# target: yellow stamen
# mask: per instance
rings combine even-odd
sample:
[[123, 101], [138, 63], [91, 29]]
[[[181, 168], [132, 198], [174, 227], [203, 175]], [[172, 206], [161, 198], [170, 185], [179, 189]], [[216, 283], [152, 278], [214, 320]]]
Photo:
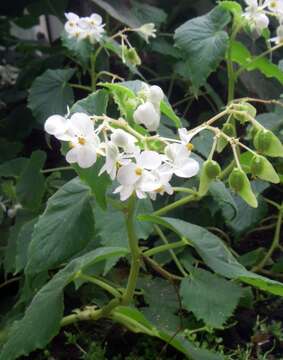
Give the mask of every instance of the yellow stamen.
[[191, 143], [188, 143], [186, 146], [186, 147], [188, 151], [192, 151], [194, 147], [195, 146]]
[[136, 168], [135, 172], [137, 176], [141, 176], [142, 174], [142, 169], [140, 168]]
[[78, 139], [78, 143], [81, 145], [85, 145], [86, 141], [83, 137], [79, 137]]
[[76, 145], [71, 142], [68, 143], [68, 144], [70, 148], [74, 148], [75, 146]]
[[155, 190], [155, 192], [160, 193], [164, 192], [164, 188], [165, 187], [161, 186], [159, 188]]

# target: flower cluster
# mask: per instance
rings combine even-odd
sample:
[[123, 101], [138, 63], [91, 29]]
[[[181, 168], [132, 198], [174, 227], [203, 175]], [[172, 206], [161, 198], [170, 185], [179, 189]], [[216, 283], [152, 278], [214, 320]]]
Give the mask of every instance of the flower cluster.
[[272, 16], [278, 19], [279, 25], [277, 29], [277, 36], [269, 40], [278, 44], [283, 42], [283, 0], [245, 0], [247, 6], [245, 10], [244, 16], [255, 30], [260, 34], [264, 29], [268, 28], [270, 20], [268, 16]]
[[[91, 117], [84, 113], [73, 113], [70, 118], [54, 115], [48, 118], [45, 123], [45, 131], [58, 139], [69, 143], [69, 149], [66, 154], [66, 161], [71, 164], [76, 163], [83, 168], [88, 168], [95, 164], [98, 156], [102, 156], [106, 159], [98, 175], [107, 172], [112, 180], [116, 179], [119, 185], [113, 193], [119, 193], [122, 201], [128, 199], [133, 192], [140, 198], [145, 198], [148, 194], [151, 199], [155, 199], [158, 193], [162, 195], [166, 193], [172, 195], [173, 191], [170, 181], [174, 175], [184, 178], [189, 178], [196, 175], [199, 170], [199, 163], [190, 156], [193, 147], [190, 141], [197, 132], [188, 132], [185, 128], [179, 129], [179, 139], [173, 139], [163, 138], [158, 135], [153, 136], [163, 144], [161, 153], [147, 149], [149, 137], [144, 137], [138, 133], [123, 119], [116, 120], [106, 116], [96, 117]], [[160, 118], [160, 102], [164, 95], [161, 89], [156, 86], [150, 87], [146, 86], [139, 95], [143, 97], [144, 103], [138, 106], [134, 115], [136, 121], [145, 125], [150, 131], [157, 130]]]
[[89, 39], [90, 43], [95, 43], [100, 41], [103, 35], [104, 31], [104, 26], [105, 26], [102, 22], [102, 18], [99, 14], [95, 14], [95, 13], [88, 17], [81, 17], [81, 18], [77, 15], [70, 12], [65, 14], [68, 21], [65, 24], [65, 29], [69, 37], [74, 38], [78, 40]]

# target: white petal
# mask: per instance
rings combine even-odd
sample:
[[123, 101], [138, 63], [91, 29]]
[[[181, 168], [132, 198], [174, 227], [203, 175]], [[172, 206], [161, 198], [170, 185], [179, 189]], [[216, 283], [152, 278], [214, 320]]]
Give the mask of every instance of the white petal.
[[77, 161], [78, 165], [82, 168], [88, 168], [92, 166], [96, 161], [97, 157], [95, 148], [91, 146], [85, 145], [81, 145], [83, 146], [78, 146]]
[[134, 190], [134, 187], [132, 186], [120, 186], [116, 188], [113, 193], [120, 193], [120, 200], [123, 201], [127, 200], [130, 197]]
[[156, 169], [161, 165], [162, 159], [162, 158], [159, 153], [158, 153], [154, 151], [142, 151], [137, 157], [137, 165], [143, 168], [150, 170]]
[[141, 124], [142, 124], [150, 131], [155, 131], [158, 129], [160, 122], [160, 115], [156, 110], [154, 106], [151, 102], [148, 101], [143, 104], [139, 105], [137, 109], [135, 111], [133, 116], [136, 123]]
[[182, 166], [174, 168], [174, 173], [178, 176], [184, 178], [189, 178], [195, 176], [199, 171], [199, 164], [196, 160], [189, 158], [187, 160], [183, 162]]
[[99, 14], [93, 13], [90, 17], [90, 19], [96, 23], [98, 25], [100, 25], [102, 22], [102, 18]]
[[83, 136], [85, 137], [89, 135], [94, 131], [94, 127], [93, 123], [89, 117], [89, 116], [83, 113], [76, 113], [72, 115], [69, 121], [70, 121], [70, 125], [74, 130], [78, 136]]
[[154, 103], [157, 104], [158, 104], [163, 100], [164, 96], [163, 90], [158, 86], [156, 85], [154, 85], [150, 87], [149, 92], [149, 100]]
[[137, 139], [133, 136], [125, 131], [121, 129], [115, 129], [111, 135], [111, 140], [116, 146], [121, 147], [126, 150], [126, 151], [131, 152], [135, 149], [135, 144], [137, 141]]
[[75, 147], [71, 149], [67, 152], [66, 157], [66, 161], [71, 164], [73, 163], [77, 163], [78, 157], [78, 149]]
[[70, 12], [66, 13], [65, 12], [65, 16], [68, 20], [73, 21], [77, 21], [79, 20], [79, 16], [77, 14]]
[[141, 175], [137, 175], [136, 172], [137, 168], [136, 164], [132, 163], [128, 164], [123, 166], [118, 170], [117, 177], [118, 182], [122, 185], [132, 185], [136, 183], [139, 179]]
[[67, 120], [63, 117], [59, 115], [51, 115], [46, 121], [44, 125], [44, 128], [46, 132], [57, 137], [57, 135], [63, 135], [66, 130], [67, 130], [68, 126], [68, 120]]

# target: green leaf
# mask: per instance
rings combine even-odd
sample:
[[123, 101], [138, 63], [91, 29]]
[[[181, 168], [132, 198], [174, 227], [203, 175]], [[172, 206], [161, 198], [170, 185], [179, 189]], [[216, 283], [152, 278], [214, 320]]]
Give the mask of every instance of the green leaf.
[[52, 268], [60, 265], [75, 255], [85, 247], [92, 238], [94, 234], [94, 219], [92, 209], [90, 203], [90, 196], [89, 187], [84, 185], [77, 177], [67, 183], [61, 188], [48, 200], [46, 209], [35, 226], [29, 250], [29, 260], [26, 269], [27, 274], [35, 274]]
[[45, 162], [46, 158], [46, 154], [42, 151], [39, 150], [32, 153], [31, 157], [27, 165], [24, 169], [19, 178], [16, 189], [16, 193], [18, 201], [20, 202], [22, 206], [34, 211], [38, 210], [41, 204], [45, 189], [45, 179], [44, 175], [40, 172]]
[[82, 112], [87, 114], [91, 116], [94, 115], [101, 115], [105, 114], [107, 110], [108, 100], [108, 94], [106, 90], [98, 90], [91, 94], [85, 98], [76, 102], [71, 108], [70, 111], [72, 113], [78, 112]]
[[90, 188], [92, 193], [95, 197], [97, 202], [102, 209], [106, 209], [107, 205], [106, 200], [106, 192], [107, 188], [111, 183], [109, 176], [105, 173], [99, 175], [100, 170], [102, 166], [103, 161], [102, 157], [96, 161], [96, 162], [92, 167], [88, 168], [80, 168], [78, 165], [74, 164], [72, 166], [75, 170], [79, 176], [82, 181]]
[[189, 359], [196, 360], [225, 360], [222, 356], [209, 351], [204, 349], [197, 348], [190, 342], [181, 335], [176, 335], [176, 333], [165, 331], [161, 329], [156, 329], [143, 315], [139, 310], [135, 308], [122, 306], [118, 306], [113, 312], [112, 316], [114, 320], [120, 323], [128, 328], [132, 331], [138, 333], [144, 333], [150, 336], [156, 337], [162, 340], [182, 353]]
[[238, 211], [237, 206], [229, 190], [225, 185], [224, 183], [218, 180], [211, 183], [209, 188], [209, 192], [210, 194], [217, 203], [218, 204], [223, 217], [227, 222], [231, 221], [237, 215]]
[[32, 85], [28, 99], [28, 105], [38, 122], [42, 123], [50, 116], [56, 114], [63, 115], [67, 113], [67, 106], [70, 106], [74, 100], [72, 88], [68, 84], [68, 82], [75, 73], [75, 69], [67, 69], [61, 70], [47, 70], [40, 76], [35, 79]]
[[27, 158], [21, 157], [3, 163], [3, 164], [0, 165], [0, 177], [19, 177], [24, 169], [27, 165], [29, 161], [29, 159]]
[[234, 283], [230, 282], [219, 276], [211, 273], [202, 269], [194, 269], [189, 277], [182, 279], [180, 293], [183, 301], [182, 302], [186, 310], [192, 311], [197, 318], [203, 320], [208, 327], [221, 328], [229, 317], [231, 316], [239, 301], [242, 293], [241, 287]]
[[244, 69], [248, 71], [258, 70], [264, 75], [268, 78], [274, 78], [283, 84], [283, 71], [276, 65], [269, 61], [266, 57], [262, 57], [258, 58], [253, 56], [247, 48], [241, 43], [237, 41], [232, 41], [230, 47], [231, 45], [231, 59], [239, 65]]
[[229, 11], [233, 14], [234, 20], [235, 23], [239, 24], [243, 22], [243, 14], [242, 7], [238, 2], [234, 1], [221, 1], [219, 4], [220, 7], [228, 11]]
[[[138, 287], [143, 289], [144, 293], [144, 300], [148, 306], [140, 309], [148, 320], [149, 319], [157, 328], [162, 329], [166, 331], [170, 331], [174, 332], [179, 328], [180, 324], [180, 318], [176, 315], [180, 307], [178, 295], [174, 286], [167, 281], [159, 278], [151, 278], [150, 276], [146, 276], [141, 278], [138, 284]], [[164, 305], [160, 308], [160, 302]]]
[[279, 282], [269, 279], [246, 270], [234, 257], [224, 244], [221, 239], [204, 228], [181, 220], [170, 218], [163, 218], [151, 215], [143, 215], [138, 218], [145, 221], [148, 221], [162, 225], [170, 229], [181, 237], [188, 239], [207, 266], [220, 275], [233, 279], [237, 279], [246, 283], [267, 291], [273, 294], [283, 296], [283, 284]]
[[194, 18], [186, 22], [175, 30], [175, 42], [176, 46], [184, 51], [187, 70], [193, 86], [196, 92], [206, 81], [211, 72], [215, 71], [222, 59], [224, 58], [228, 43], [229, 38], [227, 33], [223, 30], [230, 20], [230, 16], [228, 12], [220, 7], [216, 7], [210, 12], [202, 16]]
[[69, 50], [70, 54], [86, 69], [88, 66], [90, 61], [90, 57], [93, 49], [93, 45], [87, 40], [79, 40], [79, 41], [75, 38], [69, 37], [65, 30], [64, 30], [61, 35], [62, 45]]
[[4, 346], [0, 355], [0, 360], [13, 360], [22, 355], [27, 355], [33, 350], [45, 347], [48, 343], [60, 330], [60, 324], [63, 314], [63, 289], [74, 280], [77, 272], [85, 270], [97, 263], [103, 261], [112, 256], [123, 255], [127, 255], [127, 250], [116, 247], [111, 248], [99, 248], [71, 261], [66, 267], [58, 272], [35, 296], [25, 313], [24, 317], [20, 320], [15, 322], [10, 331], [7, 343]]

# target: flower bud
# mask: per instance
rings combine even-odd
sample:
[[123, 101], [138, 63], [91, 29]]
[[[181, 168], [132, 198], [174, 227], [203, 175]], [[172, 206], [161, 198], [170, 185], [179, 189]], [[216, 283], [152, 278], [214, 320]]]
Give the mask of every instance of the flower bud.
[[234, 191], [240, 196], [241, 196], [243, 200], [253, 207], [257, 207], [258, 203], [256, 198], [253, 192], [248, 178], [244, 171], [238, 168], [234, 168], [229, 177], [229, 182], [230, 188]]
[[149, 101], [155, 104], [158, 104], [163, 100], [164, 96], [163, 90], [158, 86], [154, 85], [149, 88]]
[[267, 155], [271, 157], [283, 157], [283, 146], [281, 142], [271, 131], [264, 129], [257, 132], [254, 138], [254, 145], [257, 150], [261, 153]]
[[155, 131], [158, 129], [160, 122], [160, 115], [156, 110], [154, 106], [151, 102], [146, 102], [143, 104], [139, 105], [137, 109], [135, 111], [133, 116], [136, 123], [141, 124], [142, 124], [150, 131]]
[[265, 157], [259, 155], [255, 155], [252, 159], [250, 168], [252, 175], [266, 181], [274, 183], [279, 183], [280, 181], [279, 177], [272, 165]]
[[200, 196], [204, 196], [207, 192], [209, 187], [210, 182], [216, 179], [220, 175], [221, 171], [221, 169], [219, 165], [216, 161], [212, 160], [206, 160], [203, 164], [201, 173], [200, 177], [200, 181], [199, 190], [198, 192]]
[[242, 124], [248, 121], [249, 121], [249, 117], [255, 118], [257, 113], [257, 111], [255, 107], [248, 103], [240, 103], [235, 110], [244, 112], [243, 114], [239, 114], [235, 113], [234, 115], [235, 119], [236, 119], [242, 123]]

